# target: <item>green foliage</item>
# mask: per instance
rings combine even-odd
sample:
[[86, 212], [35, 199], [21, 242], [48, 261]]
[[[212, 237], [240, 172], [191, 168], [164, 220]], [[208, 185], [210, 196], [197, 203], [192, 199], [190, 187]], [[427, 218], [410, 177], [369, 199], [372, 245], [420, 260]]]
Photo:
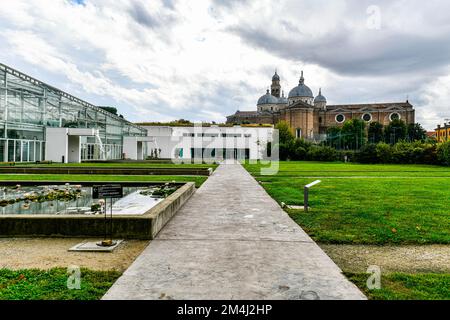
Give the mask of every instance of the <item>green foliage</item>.
[[334, 127], [329, 127], [327, 130], [327, 137], [326, 144], [331, 147], [333, 147], [337, 149], [341, 149], [342, 147], [341, 134], [342, 136], [341, 128], [336, 126], [332, 126]]
[[307, 160], [318, 161], [331, 162], [339, 160], [338, 159], [338, 152], [334, 148], [326, 146], [317, 146], [313, 145], [313, 147], [312, 145], [307, 153]]
[[407, 127], [404, 121], [398, 119], [392, 120], [391, 123], [385, 127], [384, 131], [385, 141], [387, 143], [394, 144], [402, 140], [405, 140], [407, 136]]
[[420, 141], [424, 142], [427, 138], [426, 130], [418, 123], [414, 123], [416, 124], [409, 124], [407, 127], [407, 139], [412, 142], [415, 141]]
[[341, 130], [344, 147], [346, 149], [358, 150], [360, 148], [365, 144], [366, 140], [365, 121], [358, 119], [352, 119], [345, 122]]
[[374, 300], [450, 300], [450, 274], [435, 274], [431, 273], [423, 274], [410, 274], [400, 273], [382, 274], [381, 281], [381, 289], [373, 289], [371, 290], [367, 288], [367, 280], [371, 274], [359, 273], [345, 273], [345, 275], [363, 291], [369, 299]]
[[416, 141], [411, 143], [403, 141], [400, 141], [394, 145], [390, 145], [385, 143], [369, 144], [363, 147], [357, 154], [356, 161], [363, 163], [386, 163], [409, 164], [438, 164], [436, 149], [435, 144], [425, 143], [420, 141]]
[[392, 163], [393, 156], [392, 155], [392, 146], [386, 143], [380, 143], [376, 145], [377, 157], [379, 163]]
[[440, 164], [448, 166], [450, 166], [450, 141], [448, 141], [438, 145], [437, 150], [437, 160]]
[[67, 288], [67, 283], [68, 275], [66, 269], [59, 268], [55, 268], [47, 271], [34, 269], [13, 271], [6, 269], [0, 269], [0, 300], [97, 300], [101, 298], [117, 279], [121, 273], [114, 271], [93, 271], [85, 269], [81, 269], [81, 290], [71, 290]]
[[364, 163], [378, 163], [379, 161], [377, 150], [377, 145], [372, 143], [363, 146], [358, 153], [356, 159], [357, 162]]
[[295, 139], [294, 135], [291, 132], [289, 127], [287, 123], [283, 121], [280, 121], [274, 128], [278, 130], [279, 138], [279, 143], [282, 144], [286, 144], [286, 145], [294, 141]]
[[118, 112], [117, 108], [108, 106], [99, 106], [99, 108], [104, 110], [115, 115], [118, 115]]
[[381, 123], [377, 122], [371, 122], [368, 129], [368, 142], [374, 144], [381, 142], [384, 140], [383, 131], [383, 126]]

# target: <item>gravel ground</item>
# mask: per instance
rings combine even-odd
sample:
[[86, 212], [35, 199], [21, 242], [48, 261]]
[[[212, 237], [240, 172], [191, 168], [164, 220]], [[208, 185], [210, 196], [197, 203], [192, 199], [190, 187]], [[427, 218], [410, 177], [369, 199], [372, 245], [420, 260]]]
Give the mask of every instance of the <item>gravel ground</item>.
[[319, 244], [321, 247], [343, 271], [350, 272], [366, 272], [369, 265], [376, 265], [380, 267], [383, 272], [428, 273], [450, 273], [450, 245], [429, 245], [417, 246], [413, 245], [391, 246], [346, 245], [333, 245]]
[[15, 269], [50, 269], [56, 267], [67, 267], [73, 265], [88, 268], [92, 270], [108, 270], [125, 271], [149, 243], [149, 241], [131, 240], [125, 241], [111, 253], [75, 252], [68, 252], [68, 249], [79, 243], [89, 241], [97, 241], [100, 239], [48, 238], [37, 238], [29, 239], [17, 238], [0, 239], [0, 268]]
[[[59, 238], [10, 238], [4, 239], [0, 238], [0, 268], [17, 269], [29, 269], [33, 268], [48, 269], [55, 267], [67, 267], [71, 265], [75, 265], [95, 270], [110, 270], [125, 271], [150, 242], [137, 240], [126, 240], [113, 253], [67, 252], [70, 247], [82, 242], [99, 240], [97, 239]], [[322, 249], [337, 263], [342, 270], [348, 272], [365, 272], [370, 265], [379, 265], [384, 272], [426, 273], [430, 272], [441, 273], [450, 273], [450, 245], [398, 246], [341, 245], [319, 244]]]

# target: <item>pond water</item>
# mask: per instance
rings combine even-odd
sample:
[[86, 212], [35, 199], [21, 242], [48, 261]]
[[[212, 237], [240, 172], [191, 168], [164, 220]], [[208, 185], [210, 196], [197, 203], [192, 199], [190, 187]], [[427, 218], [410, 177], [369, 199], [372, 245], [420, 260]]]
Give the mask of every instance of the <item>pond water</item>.
[[[108, 215], [111, 213], [111, 199], [102, 200], [92, 199], [92, 187], [88, 186], [74, 185], [64, 185], [16, 186], [0, 187], [0, 215], [46, 214], [65, 215], [95, 215], [104, 214], [105, 209]], [[176, 190], [179, 186], [166, 184], [162, 185], [123, 187], [123, 197], [119, 199], [112, 199], [112, 215], [138, 215], [143, 214], [159, 203]]]

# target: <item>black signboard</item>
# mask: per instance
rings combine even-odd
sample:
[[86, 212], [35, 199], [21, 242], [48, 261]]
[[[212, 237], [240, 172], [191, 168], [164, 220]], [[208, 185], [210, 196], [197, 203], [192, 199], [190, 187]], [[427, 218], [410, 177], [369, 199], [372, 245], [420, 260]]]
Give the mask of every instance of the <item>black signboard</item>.
[[122, 185], [116, 184], [108, 184], [106, 185], [94, 185], [93, 188], [93, 199], [97, 199], [116, 198], [122, 198], [123, 196], [123, 189]]

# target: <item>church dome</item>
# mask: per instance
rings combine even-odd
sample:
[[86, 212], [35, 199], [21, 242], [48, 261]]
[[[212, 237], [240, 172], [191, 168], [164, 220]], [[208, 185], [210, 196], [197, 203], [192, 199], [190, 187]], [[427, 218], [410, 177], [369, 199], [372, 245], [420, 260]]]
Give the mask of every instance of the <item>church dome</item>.
[[275, 71], [275, 73], [273, 77], [272, 76], [272, 81], [280, 81], [280, 78], [278, 74], [277, 75], [277, 71]]
[[315, 103], [325, 102], [325, 103], [327, 102], [326, 98], [322, 95], [321, 89], [320, 88], [318, 96], [315, 97], [314, 102]]
[[276, 104], [278, 103], [278, 99], [270, 94], [268, 89], [267, 92], [267, 93], [258, 99], [257, 105], [272, 104]]
[[291, 90], [289, 93], [289, 98], [299, 97], [303, 97], [314, 98], [312, 91], [309, 87], [304, 84], [303, 70], [301, 76], [299, 83], [299, 85]]

